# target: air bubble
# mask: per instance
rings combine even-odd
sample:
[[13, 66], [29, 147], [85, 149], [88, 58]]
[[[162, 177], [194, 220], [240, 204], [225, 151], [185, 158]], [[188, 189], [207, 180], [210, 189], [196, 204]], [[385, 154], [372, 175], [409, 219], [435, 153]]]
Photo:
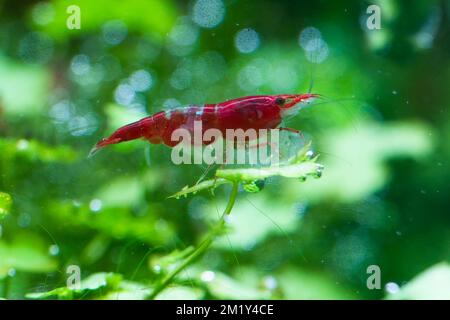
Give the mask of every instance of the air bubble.
[[53, 256], [57, 256], [59, 254], [60, 250], [58, 245], [54, 244], [50, 246], [49, 247], [49, 254]]
[[386, 284], [385, 287], [386, 292], [390, 294], [394, 294], [398, 292], [399, 292], [400, 288], [398, 284], [393, 282], [390, 282]]
[[97, 212], [101, 210], [102, 208], [102, 201], [99, 199], [94, 199], [90, 201], [89, 206], [90, 210], [94, 212]]
[[315, 178], [319, 178], [321, 177], [323, 173], [324, 167], [323, 165], [317, 164], [317, 166], [316, 171], [314, 176]]

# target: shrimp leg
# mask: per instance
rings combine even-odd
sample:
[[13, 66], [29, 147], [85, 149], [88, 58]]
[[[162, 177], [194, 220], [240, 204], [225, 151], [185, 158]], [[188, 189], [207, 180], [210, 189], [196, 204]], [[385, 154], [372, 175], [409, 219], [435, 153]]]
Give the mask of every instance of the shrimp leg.
[[207, 175], [211, 169], [215, 164], [213, 163], [209, 164], [208, 166], [200, 177], [195, 184], [196, 185], [197, 185], [204, 180], [204, 179]]

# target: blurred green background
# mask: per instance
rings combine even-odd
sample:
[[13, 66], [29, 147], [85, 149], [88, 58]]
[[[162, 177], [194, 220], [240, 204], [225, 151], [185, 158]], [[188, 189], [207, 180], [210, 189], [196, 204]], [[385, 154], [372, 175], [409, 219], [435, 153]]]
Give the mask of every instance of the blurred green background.
[[[178, 200], [166, 198], [187, 185], [192, 185], [204, 172], [205, 166], [173, 165], [169, 148], [140, 141], [109, 147], [93, 158], [86, 157], [93, 144], [119, 126], [149, 114], [180, 105], [221, 101], [247, 95], [307, 92], [313, 82], [313, 92], [324, 94], [327, 103], [318, 103], [289, 120], [288, 126], [301, 130], [311, 141], [325, 169], [322, 179], [301, 181], [276, 178], [267, 179], [264, 190], [252, 195], [241, 190], [229, 222], [229, 233], [216, 241], [203, 257], [180, 274], [157, 298], [188, 299], [222, 298], [237, 299], [309, 299], [450, 298], [449, 244], [450, 140], [450, 43], [449, 30], [450, 2], [446, 1], [309, 1], [225, 0], [29, 1], [0, 1], [0, 297], [11, 299], [32, 298], [143, 298], [178, 258], [181, 250], [196, 243], [208, 232], [228, 199], [229, 185]], [[65, 288], [71, 264], [80, 267], [83, 284], [77, 294]], [[381, 30], [367, 30], [367, 6], [374, 3], [381, 7]], [[366, 285], [369, 265], [380, 266], [382, 288], [370, 290]], [[75, 4], [81, 9], [81, 29], [67, 28], [68, 6]]]

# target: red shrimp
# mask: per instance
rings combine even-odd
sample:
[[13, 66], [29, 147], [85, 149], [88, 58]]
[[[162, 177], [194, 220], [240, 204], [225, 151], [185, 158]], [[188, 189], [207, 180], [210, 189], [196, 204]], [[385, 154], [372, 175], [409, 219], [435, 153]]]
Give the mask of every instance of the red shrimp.
[[[305, 103], [310, 103], [314, 98], [321, 97], [317, 94], [307, 93], [308, 94], [280, 95], [263, 95], [242, 97], [215, 104], [206, 104], [202, 106], [193, 105], [186, 107], [180, 107], [160, 112], [119, 128], [110, 136], [99, 141], [90, 152], [90, 157], [100, 149], [109, 145], [128, 141], [143, 138], [154, 144], [163, 143], [171, 148], [180, 143], [171, 139], [173, 132], [179, 128], [183, 128], [193, 133], [194, 121], [201, 121], [203, 134], [206, 130], [214, 128], [220, 130], [224, 137], [227, 129], [256, 129], [275, 129], [280, 125], [283, 118], [296, 112]], [[278, 128], [283, 130], [298, 132], [298, 130], [289, 128]]]

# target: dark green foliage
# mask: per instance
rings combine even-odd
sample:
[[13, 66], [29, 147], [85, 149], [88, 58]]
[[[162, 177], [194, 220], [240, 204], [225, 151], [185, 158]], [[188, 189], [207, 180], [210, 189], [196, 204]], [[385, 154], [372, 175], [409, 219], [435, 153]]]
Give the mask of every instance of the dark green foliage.
[[[192, 23], [194, 1], [134, 0], [120, 2], [80, 0], [81, 30], [70, 30], [66, 28], [67, 8], [73, 1], [55, 0], [49, 2], [27, 1], [2, 1], [0, 15], [0, 298], [15, 299], [144, 299], [148, 298], [219, 299], [343, 299], [448, 297], [449, 261], [450, 115], [449, 5], [446, 1], [382, 2], [382, 30], [365, 30], [367, 2], [259, 1], [225, 1], [223, 21], [209, 29]], [[195, 184], [207, 166], [172, 164], [168, 147], [137, 141], [106, 148], [92, 158], [86, 159], [93, 144], [120, 126], [174, 105], [223, 101], [245, 95], [307, 92], [313, 82], [312, 92], [324, 95], [322, 100], [287, 120], [286, 126], [299, 129], [311, 144], [302, 149], [297, 137], [289, 136], [284, 165], [276, 168], [213, 168], [201, 183]], [[309, 26], [319, 29], [328, 51], [307, 54], [299, 44], [299, 34]], [[236, 48], [236, 34], [247, 27], [259, 33], [259, 46]], [[380, 266], [382, 289], [369, 290], [366, 284], [369, 265]], [[81, 287], [67, 288], [70, 266], [80, 267]], [[231, 213], [220, 220], [237, 182], [239, 187]], [[322, 62], [310, 63], [326, 52]], [[321, 157], [312, 158], [309, 148]]]

